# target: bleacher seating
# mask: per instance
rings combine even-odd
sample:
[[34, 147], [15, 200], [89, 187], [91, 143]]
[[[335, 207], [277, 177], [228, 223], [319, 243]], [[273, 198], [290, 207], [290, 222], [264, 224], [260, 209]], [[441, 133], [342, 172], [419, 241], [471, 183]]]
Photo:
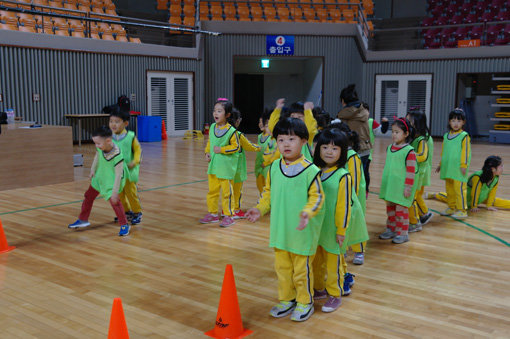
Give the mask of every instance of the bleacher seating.
[[482, 45], [505, 45], [510, 44], [510, 24], [502, 24], [498, 22], [510, 20], [510, 8], [509, 1], [505, 0], [469, 0], [462, 1], [428, 0], [428, 11], [429, 15], [422, 20], [422, 27], [467, 24], [474, 24], [479, 23], [482, 25], [437, 29], [424, 29], [422, 32], [424, 48], [451, 48], [458, 47], [458, 40], [475, 39], [480, 39]]
[[[79, 37], [83, 38], [87, 37], [104, 40], [128, 42], [141, 43], [139, 38], [130, 37], [121, 25], [102, 22], [96, 25], [95, 23], [90, 23], [90, 31], [87, 30], [87, 26], [85, 20], [69, 19], [53, 16], [48, 16], [36, 15], [8, 10], [10, 8], [19, 8], [37, 10], [57, 14], [63, 14], [84, 17], [88, 15], [92, 18], [111, 20], [121, 20], [110, 16], [118, 16], [115, 10], [115, 4], [110, 0], [66, 0], [65, 2], [56, 0], [33, 0], [18, 0], [18, 4], [11, 3], [0, 1], [0, 6], [5, 6], [7, 10], [0, 10], [0, 29], [13, 30], [34, 33], [52, 34], [63, 36]], [[51, 8], [42, 8], [36, 6], [47, 6]]]

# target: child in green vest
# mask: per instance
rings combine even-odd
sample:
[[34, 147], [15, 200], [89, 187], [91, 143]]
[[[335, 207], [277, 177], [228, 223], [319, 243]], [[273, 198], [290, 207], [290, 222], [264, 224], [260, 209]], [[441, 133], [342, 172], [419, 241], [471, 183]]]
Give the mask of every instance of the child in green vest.
[[466, 117], [464, 112], [461, 108], [457, 108], [449, 113], [449, 132], [444, 135], [443, 140], [440, 165], [436, 169], [436, 173], [440, 172], [440, 178], [445, 181], [446, 192], [448, 197], [448, 208], [440, 215], [447, 216], [451, 215], [456, 218], [467, 218], [467, 187], [468, 175], [471, 157], [470, 135], [462, 129], [466, 122]]
[[314, 154], [314, 163], [321, 168], [321, 179], [325, 194], [324, 219], [319, 240], [319, 245], [313, 262], [314, 276], [314, 299], [328, 299], [322, 308], [322, 312], [331, 312], [337, 309], [341, 303], [341, 296], [345, 294], [344, 288], [345, 284], [344, 277], [346, 273], [346, 264], [344, 254], [348, 246], [368, 239], [366, 228], [357, 227], [361, 224], [355, 219], [365, 219], [357, 197], [354, 193], [352, 177], [346, 168], [348, 144], [348, 137], [342, 132], [335, 128], [327, 128], [318, 134], [317, 142]]
[[416, 157], [414, 150], [410, 143], [414, 138], [414, 130], [409, 121], [404, 118], [397, 118], [392, 125], [392, 138], [393, 144], [389, 145], [387, 149], [386, 161], [383, 172], [379, 197], [386, 201], [387, 209], [387, 227], [385, 232], [379, 235], [379, 239], [393, 239], [392, 243], [399, 244], [409, 241], [408, 232], [409, 222], [408, 209], [412, 204], [415, 194], [417, 181], [415, 179], [417, 170]]
[[259, 126], [262, 132], [259, 134], [257, 139], [260, 149], [257, 153], [255, 163], [255, 168], [256, 184], [260, 194], [262, 194], [270, 163], [268, 161], [273, 155], [276, 150], [276, 141], [272, 137], [268, 127], [268, 123], [270, 115], [270, 111], [265, 111], [260, 119], [261, 119], [261, 123]]
[[90, 226], [88, 219], [95, 199], [99, 194], [107, 201], [109, 201], [118, 219], [120, 226], [119, 236], [125, 236], [129, 234], [130, 228], [122, 205], [120, 201], [119, 195], [122, 191], [126, 180], [127, 167], [120, 149], [112, 140], [112, 131], [106, 126], [102, 126], [93, 131], [92, 138], [95, 144], [97, 150], [95, 155], [90, 174], [91, 183], [85, 194], [85, 198], [82, 204], [81, 212], [77, 220], [73, 223], [68, 225], [69, 228], [80, 228]]
[[[485, 161], [482, 170], [477, 171], [470, 176], [467, 183], [467, 188], [468, 206], [471, 212], [476, 213], [480, 211], [479, 205], [484, 203], [489, 211], [497, 211], [498, 208], [506, 209], [510, 209], [510, 200], [501, 199], [496, 197], [496, 194], [499, 183], [499, 178], [503, 172], [503, 166], [502, 159], [498, 156], [489, 156]], [[434, 198], [443, 202], [448, 202], [447, 195], [444, 191], [436, 194], [430, 193], [427, 194], [427, 198], [431, 199]]]
[[234, 213], [233, 182], [237, 170], [239, 154], [239, 137], [233, 124], [234, 124], [232, 112], [233, 106], [231, 102], [224, 98], [219, 98], [216, 102], [214, 107], [213, 116], [215, 121], [211, 126], [209, 137], [205, 151], [206, 159], [209, 163], [207, 174], [208, 176], [209, 191], [207, 195], [207, 204], [208, 212], [205, 217], [199, 220], [200, 223], [215, 223], [220, 221], [218, 214], [218, 201], [221, 188], [222, 194], [222, 209], [224, 216], [219, 227], [228, 227], [236, 223], [232, 217]]
[[247, 211], [246, 216], [251, 222], [255, 222], [263, 215], [270, 211], [270, 242], [269, 246], [274, 248], [275, 254], [275, 268], [278, 279], [278, 293], [280, 302], [270, 310], [270, 315], [277, 318], [283, 317], [292, 313], [291, 320], [296, 321], [306, 321], [313, 313], [313, 271], [311, 266], [316, 252], [323, 219], [322, 207], [324, 203], [324, 194], [319, 175], [320, 169], [305, 158], [301, 153], [303, 146], [308, 143], [308, 132], [306, 126], [300, 119], [292, 118], [284, 118], [277, 123], [273, 131], [282, 159], [273, 162], [268, 173], [263, 195], [256, 207]]
[[137, 191], [137, 185], [139, 178], [139, 173], [141, 158], [141, 146], [133, 131], [127, 131], [126, 129], [129, 123], [129, 112], [120, 110], [114, 110], [110, 115], [109, 122], [109, 126], [113, 133], [113, 141], [121, 150], [126, 164], [128, 168], [126, 175], [126, 182], [120, 197], [122, 204], [128, 218], [131, 219], [131, 224], [134, 225], [141, 223], [142, 215], [141, 206]]
[[417, 232], [422, 230], [422, 226], [429, 222], [432, 217], [432, 212], [430, 212], [423, 198], [424, 190], [425, 186], [430, 186], [430, 179], [432, 166], [433, 150], [433, 140], [430, 136], [430, 131], [427, 125], [426, 115], [422, 111], [413, 110], [408, 113], [406, 117], [414, 128], [416, 132], [416, 136], [411, 143], [416, 154], [418, 169], [417, 178], [417, 188], [412, 206], [409, 209], [409, 232]]
[[[234, 213], [232, 217], [234, 219], [240, 219], [245, 218], [245, 213], [241, 209], [242, 190], [244, 181], [246, 181], [247, 177], [246, 151], [258, 152], [261, 148], [257, 145], [252, 143], [247, 139], [245, 135], [238, 130], [235, 131], [238, 135], [240, 145], [239, 150], [238, 163], [236, 173], [233, 182]], [[237, 108], [233, 108], [232, 113], [235, 121], [234, 125], [237, 130], [242, 120], [241, 113]]]

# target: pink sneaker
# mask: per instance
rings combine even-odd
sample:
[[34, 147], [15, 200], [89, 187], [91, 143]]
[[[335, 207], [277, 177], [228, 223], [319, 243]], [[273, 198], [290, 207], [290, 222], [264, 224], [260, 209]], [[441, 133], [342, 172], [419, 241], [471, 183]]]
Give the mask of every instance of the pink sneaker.
[[222, 227], [228, 227], [234, 224], [235, 223], [234, 219], [230, 216], [225, 216], [222, 220], [219, 226]]
[[327, 293], [326, 289], [322, 289], [324, 290], [314, 290], [314, 300], [326, 299], [328, 297], [328, 293]]
[[231, 217], [234, 219], [244, 219], [246, 218], [245, 214], [246, 213], [241, 210], [236, 210], [238, 211], [235, 211], [233, 216]]
[[341, 303], [341, 297], [336, 297], [330, 296], [326, 303], [324, 304], [322, 308], [322, 312], [329, 313], [334, 311], [340, 307]]
[[198, 221], [203, 224], [212, 223], [220, 222], [219, 221], [219, 217], [216, 215], [209, 213], [203, 218]]

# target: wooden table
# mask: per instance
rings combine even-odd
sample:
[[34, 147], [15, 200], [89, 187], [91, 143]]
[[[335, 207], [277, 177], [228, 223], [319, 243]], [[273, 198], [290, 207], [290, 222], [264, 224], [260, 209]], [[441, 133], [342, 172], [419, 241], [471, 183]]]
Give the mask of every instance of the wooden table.
[[65, 118], [70, 119], [71, 123], [76, 120], [78, 121], [78, 144], [80, 148], [81, 146], [81, 121], [82, 119], [93, 118], [105, 117], [109, 117], [109, 114], [68, 114], [64, 115]]
[[15, 123], [2, 126], [2, 134], [0, 134], [0, 190], [6, 190], [18, 188], [69, 182], [74, 181], [72, 131], [70, 126], [58, 126], [44, 125], [40, 128], [25, 128], [31, 124]]

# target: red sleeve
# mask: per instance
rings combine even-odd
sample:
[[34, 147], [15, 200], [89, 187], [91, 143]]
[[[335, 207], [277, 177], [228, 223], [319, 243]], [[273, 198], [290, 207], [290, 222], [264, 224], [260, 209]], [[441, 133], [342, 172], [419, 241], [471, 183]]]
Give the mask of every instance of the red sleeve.
[[374, 118], [372, 125], [372, 127], [370, 127], [374, 130], [378, 128], [380, 126], [381, 126]]
[[410, 151], [406, 159], [406, 174], [405, 185], [413, 186], [414, 182], [415, 173], [416, 165], [416, 156], [414, 151]]

